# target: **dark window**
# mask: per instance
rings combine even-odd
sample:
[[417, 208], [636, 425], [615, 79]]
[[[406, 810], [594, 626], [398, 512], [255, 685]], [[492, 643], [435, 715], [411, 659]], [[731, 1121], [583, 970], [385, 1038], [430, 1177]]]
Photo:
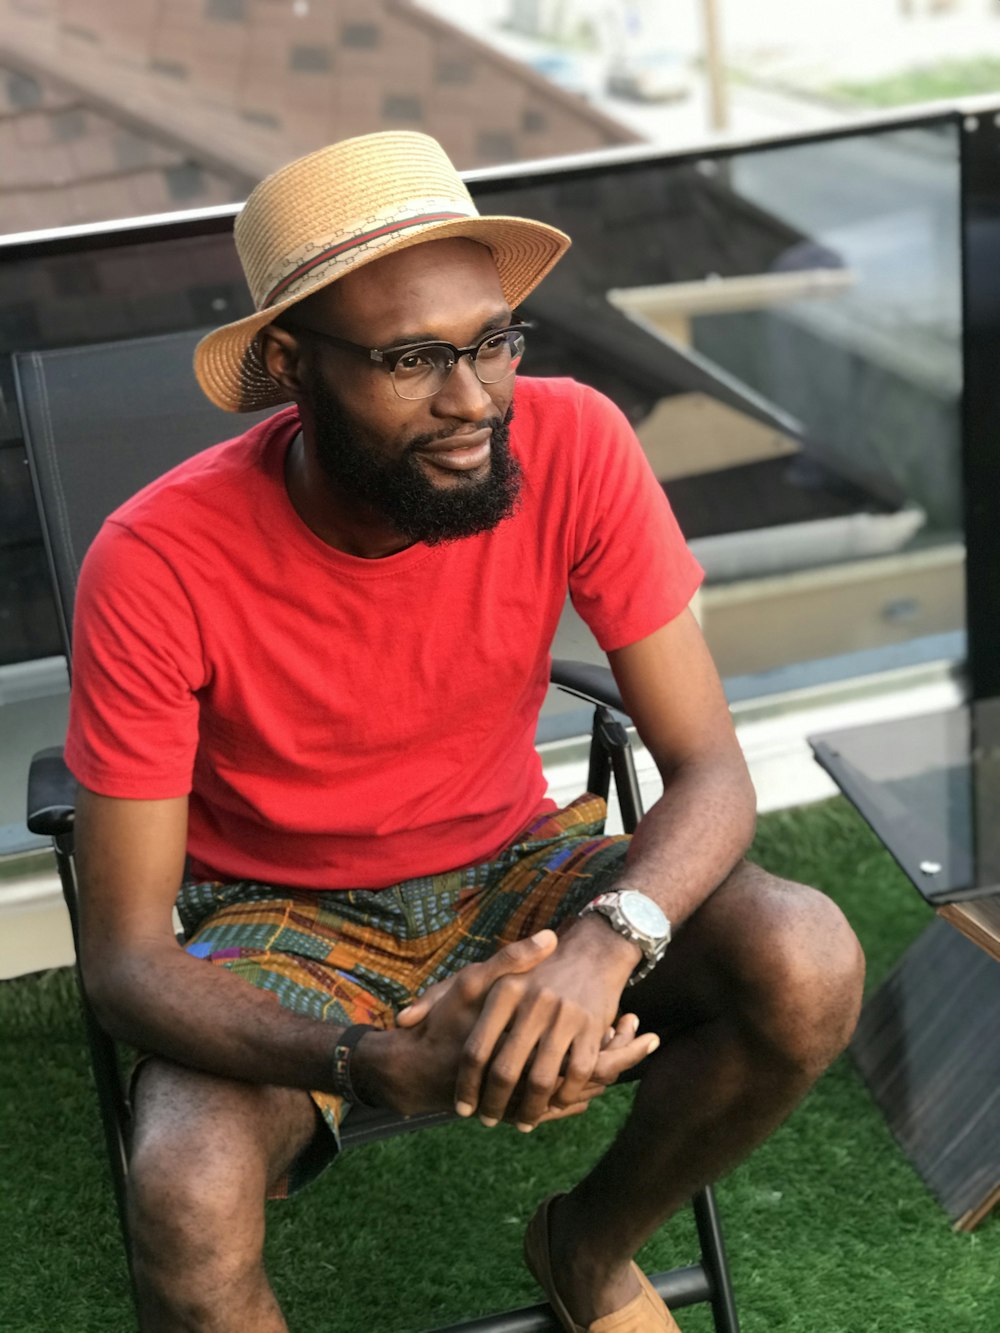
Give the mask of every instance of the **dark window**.
[[242, 22], [246, 17], [246, 0], [206, 0], [205, 9], [205, 16], [210, 19], [225, 21]]
[[485, 163], [517, 161], [517, 148], [513, 134], [505, 131], [496, 131], [488, 130], [479, 132], [477, 139], [477, 159]]
[[180, 80], [188, 78], [188, 68], [179, 62], [152, 58], [149, 63], [149, 68], [156, 73]]
[[546, 116], [543, 112], [533, 109], [529, 109], [524, 112], [522, 120], [522, 126], [525, 132], [533, 133], [545, 131], [548, 126], [548, 121]]
[[242, 117], [249, 122], [270, 128], [281, 128], [281, 118], [271, 112], [261, 109], [251, 108], [242, 110]]
[[86, 133], [86, 116], [82, 109], [70, 107], [55, 112], [51, 117], [52, 134], [54, 139], [62, 142], [66, 142], [80, 138]]
[[114, 143], [115, 160], [120, 170], [133, 171], [147, 166], [151, 159], [151, 146], [148, 140], [129, 130], [123, 129], [115, 136]]
[[177, 201], [187, 200], [198, 196], [204, 191], [204, 184], [202, 170], [196, 163], [185, 162], [176, 166], [168, 167], [165, 173], [166, 181], [171, 198]]
[[70, 35], [92, 43], [98, 43], [99, 39], [98, 34], [90, 28], [69, 22], [62, 22], [60, 26], [64, 32]]
[[14, 107], [21, 109], [36, 107], [42, 103], [42, 91], [41, 86], [37, 80], [31, 76], [18, 73], [12, 73], [7, 76], [7, 94], [10, 104]]
[[420, 97], [395, 94], [387, 94], [383, 100], [382, 114], [384, 119], [393, 120], [401, 120], [419, 122], [422, 118], [422, 103]]
[[435, 70], [435, 79], [438, 84], [453, 85], [463, 85], [471, 82], [473, 75], [473, 66], [471, 62], [459, 59], [442, 59], [437, 62]]
[[293, 46], [290, 53], [289, 64], [290, 69], [300, 72], [317, 73], [324, 73], [329, 71], [331, 67], [330, 51], [326, 46], [306, 45]]
[[343, 26], [341, 33], [341, 42], [343, 46], [359, 49], [375, 49], [379, 44], [380, 35], [378, 25], [371, 23], [348, 23]]

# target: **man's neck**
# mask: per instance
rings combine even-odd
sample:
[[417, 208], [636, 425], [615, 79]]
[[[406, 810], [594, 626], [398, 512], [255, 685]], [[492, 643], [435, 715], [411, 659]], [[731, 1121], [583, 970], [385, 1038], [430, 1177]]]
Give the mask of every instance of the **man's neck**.
[[290, 501], [297, 514], [317, 537], [331, 547], [364, 559], [379, 559], [396, 553], [413, 544], [411, 540], [398, 533], [370, 506], [339, 493], [319, 466], [314, 454], [305, 447], [301, 430], [293, 440], [286, 454], [284, 472], [285, 487]]

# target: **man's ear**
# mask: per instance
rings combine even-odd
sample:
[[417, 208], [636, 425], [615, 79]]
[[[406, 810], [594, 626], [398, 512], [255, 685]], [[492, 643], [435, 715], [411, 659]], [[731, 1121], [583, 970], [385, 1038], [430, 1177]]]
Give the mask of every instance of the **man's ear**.
[[303, 347], [294, 334], [276, 324], [268, 324], [261, 329], [257, 336], [261, 360], [267, 372], [291, 398], [298, 399], [303, 392], [302, 379]]

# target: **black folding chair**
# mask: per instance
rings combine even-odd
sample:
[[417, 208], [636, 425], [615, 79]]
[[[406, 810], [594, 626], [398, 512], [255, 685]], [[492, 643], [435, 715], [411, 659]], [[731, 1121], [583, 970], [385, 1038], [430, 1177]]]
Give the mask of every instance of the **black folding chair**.
[[[255, 418], [236, 419], [213, 408], [198, 390], [190, 367], [198, 330], [143, 339], [18, 355], [14, 367], [23, 429], [51, 570], [63, 638], [69, 658], [73, 604], [81, 559], [106, 515], [141, 487], [188, 456], [230, 436]], [[608, 668], [569, 662], [555, 662], [552, 682], [594, 705], [588, 789], [607, 798], [614, 777], [625, 830], [633, 830], [641, 814], [639, 789], [617, 689]], [[652, 1276], [653, 1286], [673, 1309], [705, 1301], [711, 1304], [717, 1333], [738, 1333], [738, 1324], [716, 1204], [707, 1187], [693, 1201], [701, 1253], [699, 1263]], [[75, 783], [63, 762], [60, 748], [36, 754], [29, 777], [28, 826], [33, 832], [51, 837], [79, 956], [77, 886], [73, 848]], [[126, 1254], [132, 1268], [126, 1210], [130, 1116], [115, 1043], [96, 1018], [77, 969], [82, 1009]], [[449, 1121], [450, 1115], [400, 1116], [359, 1107], [345, 1121], [342, 1150]], [[547, 1303], [453, 1325], [438, 1333], [539, 1333], [557, 1328]]]

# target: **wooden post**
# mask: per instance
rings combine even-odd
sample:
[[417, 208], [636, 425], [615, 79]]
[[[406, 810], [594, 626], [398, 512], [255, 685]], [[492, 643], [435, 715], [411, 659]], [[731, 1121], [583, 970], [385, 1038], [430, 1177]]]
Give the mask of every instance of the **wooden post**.
[[714, 131], [723, 131], [729, 128], [729, 112], [725, 70], [722, 48], [720, 9], [720, 0], [701, 0], [705, 58], [705, 66], [709, 99], [709, 128]]

